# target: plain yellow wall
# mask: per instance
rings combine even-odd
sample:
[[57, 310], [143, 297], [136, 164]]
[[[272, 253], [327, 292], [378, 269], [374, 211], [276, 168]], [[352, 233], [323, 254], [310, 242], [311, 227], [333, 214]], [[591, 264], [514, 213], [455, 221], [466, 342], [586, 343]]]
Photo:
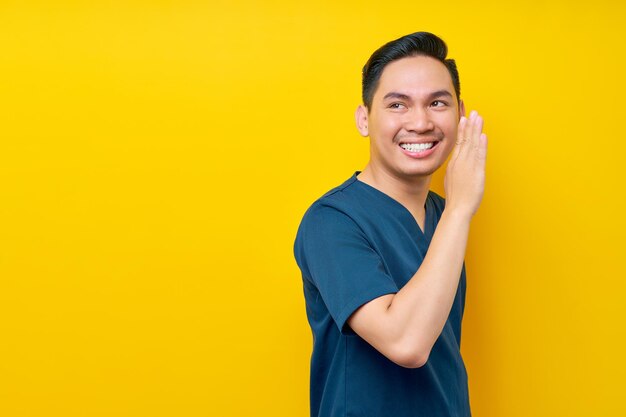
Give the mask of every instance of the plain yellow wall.
[[[293, 239], [303, 212], [314, 199], [366, 165], [369, 147], [354, 127], [353, 112], [360, 98], [360, 69], [372, 51], [387, 41], [420, 29], [442, 35], [458, 63], [466, 107], [482, 111], [490, 139], [487, 192], [473, 226], [468, 256], [468, 293], [462, 348], [469, 374], [471, 403], [475, 417], [626, 416], [624, 347], [626, 310], [624, 190], [625, 6], [619, 1], [442, 2], [180, 1], [1, 1], [0, 16], [0, 416], [42, 416], [306, 416], [308, 412], [308, 363], [312, 341], [305, 315], [300, 276], [292, 255]], [[437, 176], [433, 188], [441, 192], [442, 177]]]

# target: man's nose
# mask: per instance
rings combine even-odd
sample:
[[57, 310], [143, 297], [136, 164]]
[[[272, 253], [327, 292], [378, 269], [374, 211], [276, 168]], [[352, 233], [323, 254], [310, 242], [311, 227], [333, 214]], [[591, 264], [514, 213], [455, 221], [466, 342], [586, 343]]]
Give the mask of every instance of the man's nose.
[[433, 123], [427, 110], [420, 108], [414, 107], [411, 111], [406, 113], [406, 117], [404, 125], [407, 131], [414, 131], [418, 133], [426, 132], [431, 131], [434, 127], [434, 123]]

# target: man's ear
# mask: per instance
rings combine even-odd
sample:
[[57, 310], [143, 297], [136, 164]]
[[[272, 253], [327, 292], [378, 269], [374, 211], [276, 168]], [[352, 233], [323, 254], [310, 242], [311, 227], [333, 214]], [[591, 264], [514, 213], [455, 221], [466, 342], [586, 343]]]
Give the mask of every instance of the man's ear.
[[466, 114], [464, 102], [463, 100], [460, 100], [459, 105], [459, 119]]
[[367, 108], [363, 105], [359, 105], [356, 110], [355, 115], [356, 125], [359, 132], [363, 137], [369, 136], [368, 121], [368, 112]]

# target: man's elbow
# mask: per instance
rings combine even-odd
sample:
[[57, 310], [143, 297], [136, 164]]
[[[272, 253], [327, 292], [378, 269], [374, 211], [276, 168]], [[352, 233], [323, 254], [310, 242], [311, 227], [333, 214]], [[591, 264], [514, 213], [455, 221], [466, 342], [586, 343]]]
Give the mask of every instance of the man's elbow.
[[427, 362], [429, 357], [430, 351], [428, 350], [424, 351], [422, 350], [409, 347], [399, 347], [395, 349], [393, 353], [388, 356], [388, 358], [398, 365], [405, 368], [409, 368], [413, 369], [423, 367]]

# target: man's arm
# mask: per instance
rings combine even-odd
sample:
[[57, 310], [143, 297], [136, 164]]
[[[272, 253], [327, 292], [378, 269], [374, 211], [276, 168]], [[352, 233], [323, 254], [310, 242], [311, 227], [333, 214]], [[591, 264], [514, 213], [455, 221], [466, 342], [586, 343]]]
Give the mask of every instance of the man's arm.
[[487, 140], [482, 131], [482, 118], [473, 111], [469, 119], [462, 118], [459, 125], [458, 136], [466, 139], [458, 141], [449, 162], [445, 180], [446, 206], [437, 227], [424, 260], [416, 273], [400, 291], [374, 299], [357, 309], [347, 321], [348, 325], [360, 336], [388, 358], [399, 365], [411, 368], [420, 367], [426, 363], [432, 347], [439, 336], [450, 312], [458, 286], [470, 227], [470, 222], [480, 203], [484, 188], [484, 176]]

